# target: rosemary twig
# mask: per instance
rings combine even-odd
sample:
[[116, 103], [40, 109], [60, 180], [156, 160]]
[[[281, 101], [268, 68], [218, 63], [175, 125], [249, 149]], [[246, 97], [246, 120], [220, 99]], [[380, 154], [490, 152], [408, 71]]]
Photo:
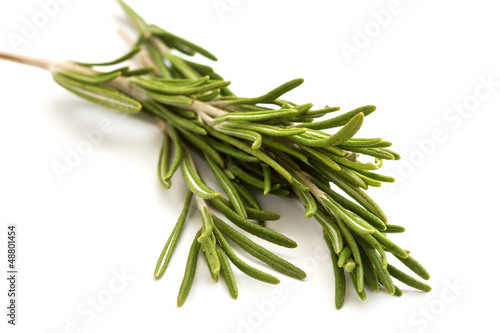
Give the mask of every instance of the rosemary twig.
[[[328, 119], [316, 121], [319, 117], [338, 111], [338, 107], [313, 108], [311, 103], [301, 105], [281, 98], [285, 93], [301, 85], [302, 79], [291, 80], [257, 97], [237, 97], [227, 86], [231, 83], [225, 80], [210, 67], [182, 57], [177, 52], [190, 56], [198, 54], [215, 61], [214, 55], [202, 47], [147, 22], [123, 2], [118, 1], [138, 30], [139, 36], [130, 51], [114, 60], [95, 63], [48, 60], [1, 52], [0, 59], [38, 67], [50, 72], [57, 84], [88, 101], [125, 113], [146, 113], [156, 118], [164, 136], [158, 160], [158, 175], [160, 183], [166, 188], [171, 188], [173, 174], [180, 169], [189, 190], [180, 216], [160, 255], [154, 273], [157, 279], [163, 275], [171, 259], [187, 218], [193, 196], [202, 223], [193, 240], [177, 302], [180, 307], [186, 301], [193, 282], [200, 249], [215, 283], [222, 274], [231, 297], [238, 298], [237, 280], [241, 277], [232, 271], [231, 263], [246, 275], [269, 284], [279, 283], [278, 278], [254, 268], [239, 258], [232, 249], [233, 244], [278, 272], [303, 280], [307, 274], [291, 263], [279, 257], [249, 238], [243, 232], [284, 247], [293, 248], [298, 245], [285, 235], [264, 226], [264, 221], [278, 220], [279, 214], [262, 210], [254, 191], [282, 195], [292, 200], [300, 199], [304, 205], [306, 218], [314, 217], [320, 225], [333, 262], [335, 281], [335, 304], [338, 309], [343, 306], [346, 290], [345, 274], [349, 273], [358, 296], [363, 300], [367, 297], [365, 284], [375, 293], [381, 285], [391, 294], [399, 296], [403, 293], [393, 282], [392, 277], [416, 289], [428, 292], [431, 287], [388, 264], [387, 252], [391, 253], [421, 278], [429, 280], [429, 275], [422, 265], [388, 238], [386, 234], [404, 232], [404, 227], [390, 224], [384, 212], [365, 192], [370, 186], [379, 187], [384, 182], [394, 182], [393, 178], [376, 173], [382, 166], [382, 160], [398, 160], [400, 156], [387, 148], [392, 144], [379, 138], [355, 138], [366, 118], [375, 111], [375, 106], [367, 105]], [[210, 187], [204, 180], [193, 157], [195, 153], [199, 154], [220, 185], [222, 191]], [[104, 66], [122, 64], [135, 59], [145, 66], [133, 69], [128, 66], [109, 72], [98, 70]], [[374, 158], [374, 163], [362, 163], [357, 158], [359, 154]], [[234, 228], [221, 219], [221, 214], [240, 229]], [[339, 128], [330, 135], [322, 130]]]

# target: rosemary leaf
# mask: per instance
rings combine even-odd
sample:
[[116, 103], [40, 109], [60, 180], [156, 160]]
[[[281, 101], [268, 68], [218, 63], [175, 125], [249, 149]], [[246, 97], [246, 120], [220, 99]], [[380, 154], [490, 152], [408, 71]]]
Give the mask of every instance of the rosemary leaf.
[[191, 202], [192, 197], [192, 193], [188, 190], [187, 195], [185, 200], [183, 209], [179, 217], [177, 222], [174, 227], [171, 234], [168, 239], [161, 253], [156, 266], [154, 274], [155, 278], [160, 278], [164, 273], [167, 267], [177, 243], [179, 237], [181, 233], [189, 211], [189, 207]]
[[170, 33], [155, 25], [150, 25], [150, 29], [153, 34], [163, 39], [171, 40], [175, 41], [184, 46], [212, 60], [216, 61], [217, 59], [213, 54], [201, 47], [180, 37]]
[[214, 231], [221, 247], [224, 251], [231, 262], [244, 273], [251, 277], [260, 281], [272, 284], [277, 284], [281, 281], [275, 277], [271, 275], [261, 271], [247, 264], [237, 257], [217, 227], [215, 226]]
[[90, 85], [79, 82], [68, 78], [56, 73], [53, 73], [53, 77], [56, 83], [57, 83], [64, 88], [78, 96], [91, 102], [111, 109], [126, 113], [138, 113], [142, 107], [140, 103], [133, 99], [121, 94], [118, 90], [104, 86]]
[[304, 279], [307, 275], [302, 270], [283, 259], [275, 255], [261, 246], [257, 244], [235, 230], [218, 218], [214, 218], [214, 222], [218, 229], [226, 236], [251, 255], [267, 264], [283, 274], [299, 279]]
[[[280, 219], [280, 215], [273, 212], [263, 210], [245, 206], [245, 208], [247, 215], [248, 219], [261, 220], [270, 221], [274, 221]], [[231, 205], [230, 201], [224, 198], [219, 198], [220, 202], [221, 201], [227, 206]]]
[[339, 309], [343, 306], [345, 298], [346, 290], [346, 283], [344, 270], [338, 264], [339, 257], [337, 255], [332, 246], [331, 240], [326, 232], [323, 232], [323, 236], [329, 250], [331, 258], [333, 265], [335, 284], [335, 304], [337, 309]]
[[426, 269], [417, 261], [412, 257], [408, 255], [405, 259], [405, 257], [397, 256], [395, 257], [398, 259], [405, 265], [415, 273], [422, 278], [426, 280], [430, 280], [430, 276]]
[[177, 301], [178, 308], [182, 306], [186, 300], [188, 296], [192, 286], [195, 274], [198, 257], [199, 252], [200, 248], [200, 244], [197, 239], [201, 233], [201, 230], [196, 234], [191, 246], [188, 256], [184, 275], [179, 291]]
[[231, 181], [216, 162], [209, 156], [206, 156], [206, 160], [209, 166], [217, 180], [227, 195], [232, 206], [238, 214], [242, 216], [243, 218], [247, 218], [247, 214], [246, 209], [240, 196], [238, 192]]
[[232, 298], [237, 300], [238, 294], [238, 289], [234, 275], [227, 257], [221, 247], [218, 244], [216, 247], [217, 255], [219, 256], [219, 260], [221, 264], [221, 273]]
[[120, 76], [123, 73], [119, 70], [114, 71], [107, 73], [102, 73], [98, 72], [94, 74], [88, 74], [75, 71], [68, 69], [58, 69], [56, 73], [83, 84], [96, 85], [108, 82]]
[[229, 220], [242, 229], [258, 237], [278, 245], [289, 248], [294, 248], [298, 246], [296, 242], [281, 234], [251, 222], [243, 218], [227, 206], [225, 205], [223, 201], [218, 199], [211, 200], [211, 201], [217, 209], [223, 213]]
[[372, 105], [367, 105], [345, 113], [337, 117], [331, 118], [331, 119], [320, 122], [299, 125], [300, 127], [304, 127], [312, 129], [321, 129], [332, 128], [345, 125], [350, 122], [353, 118], [358, 116], [359, 113], [362, 113], [363, 116], [367, 116], [376, 110], [376, 107]]
[[254, 98], [239, 98], [230, 100], [224, 102], [224, 105], [247, 104], [268, 103], [273, 101], [280, 97], [280, 96], [302, 84], [305, 81], [302, 79], [295, 79], [285, 83], [265, 94], [261, 96]]
[[417, 280], [412, 277], [401, 271], [395, 267], [389, 264], [387, 268], [391, 276], [392, 276], [402, 282], [413, 288], [427, 292], [431, 291], [432, 288], [426, 284], [422, 282]]
[[338, 227], [333, 220], [327, 217], [321, 210], [317, 209], [314, 216], [320, 224], [331, 240], [334, 250], [336, 254], [343, 252], [344, 247], [342, 235]]
[[90, 63], [74, 62], [77, 64], [81, 66], [87, 67], [102, 66], [108, 66], [118, 64], [123, 62], [132, 58], [143, 49], [142, 48], [141, 46], [137, 46], [135, 47], [134, 47], [128, 52], [122, 56], [114, 60], [106, 62], [96, 63]]
[[164, 138], [161, 149], [158, 164], [158, 174], [159, 180], [162, 185], [163, 186], [168, 189], [171, 187], [171, 181], [166, 177], [168, 169], [168, 165], [170, 157], [170, 139], [168, 135], [164, 133]]
[[187, 184], [190, 190], [196, 195], [204, 199], [212, 199], [220, 197], [221, 195], [220, 193], [212, 191], [201, 179], [196, 172], [193, 165], [187, 156], [184, 156], [182, 161], [181, 166], [182, 173]]

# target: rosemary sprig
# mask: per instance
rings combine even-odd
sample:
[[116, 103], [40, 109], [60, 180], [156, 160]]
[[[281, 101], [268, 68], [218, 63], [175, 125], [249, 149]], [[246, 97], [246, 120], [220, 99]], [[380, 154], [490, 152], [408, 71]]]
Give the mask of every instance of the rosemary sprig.
[[[240, 229], [264, 240], [288, 248], [298, 246], [293, 240], [264, 226], [264, 221], [278, 220], [279, 214], [262, 210], [253, 191], [262, 191], [264, 195], [275, 194], [301, 200], [304, 205], [306, 218], [314, 217], [320, 225], [333, 262], [335, 281], [335, 306], [340, 309], [344, 302], [346, 290], [346, 271], [350, 275], [357, 294], [363, 301], [366, 297], [365, 285], [375, 293], [382, 285], [389, 294], [401, 296], [402, 292], [393, 282], [392, 277], [416, 289], [429, 292], [429, 286], [387, 263], [387, 252], [391, 253], [418, 276], [427, 280], [429, 275], [422, 265], [388, 238], [386, 234], [404, 232], [404, 227], [387, 223], [386, 213], [364, 192], [371, 186], [376, 187], [395, 179], [373, 172], [382, 167], [382, 160], [398, 160], [400, 156], [387, 148], [392, 144], [379, 138], [355, 138], [366, 117], [375, 111], [375, 106], [367, 105], [326, 120], [315, 121], [324, 115], [339, 111], [338, 106], [312, 110], [312, 103], [300, 105], [281, 98], [284, 94], [302, 84], [302, 79], [291, 80], [258, 97], [238, 97], [227, 88], [230, 82], [225, 80], [210, 67], [179, 56], [176, 51], [188, 56], [199, 54], [211, 60], [217, 59], [212, 53], [197, 45], [147, 22], [122, 1], [117, 0], [138, 30], [139, 36], [129, 52], [115, 60], [96, 63], [68, 61], [53, 61], [0, 52], [0, 58], [39, 67], [49, 71], [57, 84], [88, 101], [125, 113], [146, 113], [156, 118], [164, 137], [158, 160], [158, 175], [160, 183], [168, 190], [175, 172], [180, 169], [189, 190], [180, 216], [160, 255], [154, 274], [157, 279], [163, 275], [173, 254], [189, 212], [193, 195], [202, 222], [191, 246], [177, 302], [180, 307], [186, 301], [193, 282], [200, 249], [215, 282], [222, 275], [232, 298], [238, 298], [237, 281], [239, 277], [233, 273], [230, 262], [249, 277], [272, 284], [280, 283], [278, 279], [247, 264], [236, 255], [228, 240], [277, 271], [298, 279], [304, 279], [307, 275], [301, 269], [272, 253], [243, 234]], [[192, 156], [198, 152], [215, 177], [227, 198], [205, 183]], [[127, 66], [110, 72], [100, 71], [98, 67], [120, 64], [137, 58], [143, 67], [131, 69]], [[357, 160], [359, 154], [374, 157], [374, 163], [362, 163]], [[220, 213], [239, 228], [233, 228], [220, 218]], [[338, 128], [337, 133], [329, 134], [322, 130]], [[339, 193], [337, 188], [343, 191], [350, 199]]]

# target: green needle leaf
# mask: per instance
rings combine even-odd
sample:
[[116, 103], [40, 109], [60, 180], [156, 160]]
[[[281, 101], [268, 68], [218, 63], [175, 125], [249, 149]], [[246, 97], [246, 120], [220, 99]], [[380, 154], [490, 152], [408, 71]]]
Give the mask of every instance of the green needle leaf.
[[198, 86], [182, 86], [165, 83], [159, 80], [153, 78], [135, 77], [130, 78], [130, 82], [146, 90], [158, 93], [170, 95], [188, 95], [197, 94], [225, 87], [229, 85], [231, 81], [219, 81], [213, 82]]
[[172, 255], [174, 251], [178, 240], [182, 231], [189, 209], [192, 197], [192, 192], [188, 191], [184, 204], [183, 210], [182, 211], [161, 253], [156, 266], [154, 274], [155, 278], [160, 278], [164, 273], [167, 267]]
[[339, 258], [333, 248], [331, 239], [329, 237], [327, 231], [326, 233], [323, 228], [323, 236], [328, 248], [330, 253], [333, 266], [335, 282], [335, 304], [337, 309], [339, 309], [343, 306], [345, 298], [346, 290], [346, 283], [344, 270], [338, 264]]
[[306, 217], [308, 218], [313, 216], [316, 214], [317, 210], [316, 200], [314, 198], [309, 192], [310, 191], [305, 191], [297, 188], [296, 191], [301, 199], [306, 209], [305, 216]]
[[171, 105], [188, 106], [192, 104], [192, 99], [186, 97], [180, 96], [168, 95], [156, 93], [151, 91], [146, 91], [147, 95], [151, 98], [156, 101], [164, 104]]
[[187, 261], [184, 275], [179, 291], [177, 301], [178, 308], [182, 306], [186, 300], [189, 294], [194, 279], [200, 246], [200, 244], [197, 240], [202, 231], [198, 231], [193, 241], [189, 252]]
[[430, 279], [430, 276], [426, 269], [417, 261], [412, 257], [408, 255], [406, 258], [398, 256], [395, 257], [398, 259], [411, 270], [423, 279], [428, 280]]
[[[358, 131], [361, 127], [364, 117], [364, 113], [360, 112], [349, 120], [338, 132], [330, 136], [323, 138], [319, 138], [313, 140], [302, 137], [303, 143], [308, 146], [315, 147], [320, 147], [335, 146], [340, 145], [353, 137]], [[302, 136], [298, 135], [299, 136], [292, 136], [291, 139], [298, 139]], [[305, 134], [314, 133], [314, 132], [309, 131]]]
[[340, 251], [338, 262], [337, 260], [338, 267], [344, 267], [348, 260], [351, 256], [352, 255], [352, 251], [350, 247], [346, 246], [346, 248], [345, 246], [341, 252]]
[[326, 167], [326, 168], [335, 172], [340, 170], [340, 166], [328, 156], [316, 149], [311, 148], [306, 146], [301, 146], [301, 150], [302, 149], [310, 156], [319, 162]]
[[142, 17], [141, 17], [133, 10], [123, 1], [122, 0], [118, 0], [118, 2], [122, 8], [132, 21], [135, 25], [138, 30], [145, 39], [149, 39], [151, 37], [151, 33], [149, 28], [148, 26]]
[[153, 45], [147, 44], [147, 49], [150, 55], [152, 61], [155, 67], [155, 73], [162, 76], [164, 78], [172, 78], [173, 76], [173, 71], [165, 64], [163, 56], [161, 54]]
[[168, 189], [171, 187], [171, 183], [170, 179], [166, 179], [166, 175], [168, 170], [168, 166], [170, 155], [170, 139], [168, 135], [164, 133], [164, 138], [160, 153], [158, 164], [158, 175], [160, 182], [164, 187]]
[[234, 275], [227, 257], [221, 247], [218, 244], [216, 247], [217, 255], [219, 256], [219, 260], [221, 264], [221, 272], [227, 287], [230, 294], [233, 299], [237, 299], [238, 295], [238, 289]]
[[373, 237], [388, 251], [394, 254], [395, 256], [403, 258], [407, 258], [408, 257], [408, 253], [390, 240], [384, 235], [378, 231], [376, 229], [373, 235]]
[[385, 224], [383, 220], [382, 220], [374, 214], [362, 207], [345, 198], [331, 189], [327, 182], [326, 184], [319, 181], [313, 179], [315, 185], [324, 192], [346, 209], [354, 213], [376, 228], [380, 230], [385, 230]]
[[387, 141], [380, 141], [379, 143], [371, 145], [370, 148], [384, 148], [391, 147], [392, 145], [392, 143]]
[[[242, 181], [249, 185], [259, 189], [261, 190], [265, 190], [265, 185], [264, 180], [259, 179], [241, 169], [241, 168], [237, 166], [232, 162], [228, 162], [227, 165], [228, 170], [236, 176]], [[271, 186], [271, 189], [277, 189], [281, 186], [278, 184]]]
[[348, 112], [337, 117], [329, 119], [324, 121], [314, 123], [302, 124], [297, 127], [304, 127], [318, 130], [323, 129], [327, 129], [342, 126], [350, 122], [353, 118], [358, 116], [359, 112], [363, 114], [363, 116], [367, 116], [376, 110], [376, 107], [372, 105], [367, 105]]
[[217, 283], [220, 269], [220, 264], [219, 257], [215, 248], [216, 243], [215, 238], [213, 234], [213, 222], [212, 217], [205, 202], [197, 197], [198, 210], [201, 220], [201, 233], [199, 238], [198, 236], [198, 241], [201, 245], [201, 250], [207, 262], [208, 267], [213, 280]]
[[257, 163], [261, 160], [244, 152], [240, 150], [236, 149], [229, 145], [218, 141], [210, 137], [206, 136], [203, 141], [205, 141], [216, 150], [224, 154], [239, 160], [247, 162]]
[[328, 235], [331, 240], [333, 246], [335, 251], [338, 255], [344, 248], [342, 235], [338, 227], [331, 218], [327, 217], [321, 210], [317, 209], [314, 216], [318, 222], [319, 222], [323, 229]]
[[364, 271], [360, 251], [358, 245], [358, 243], [344, 223], [339, 217], [333, 216], [338, 224], [339, 228], [351, 250], [355, 262], [357, 266], [356, 271], [355, 269], [356, 275], [356, 284], [354, 285], [358, 293], [363, 290], [364, 276]]
[[202, 76], [185, 61], [181, 58], [168, 52], [162, 53], [162, 55], [171, 63], [172, 67], [172, 71], [173, 71], [177, 70], [179, 73], [181, 78], [182, 77], [193, 79], [196, 79]]
[[[217, 61], [217, 58], [213, 54], [201, 47], [180, 37], [170, 33], [155, 25], [150, 25], [151, 30], [154, 35], [158, 36], [165, 41], [174, 41], [179, 43], [175, 45], [181, 45], [198, 53], [212, 60]], [[179, 51], [183, 51], [182, 50], [176, 47]]]
[[360, 251], [364, 269], [364, 276], [365, 280], [370, 288], [373, 292], [377, 292], [378, 291], [380, 287], [378, 277], [375, 271], [375, 268], [362, 248], [361, 247]]
[[248, 104], [267, 103], [272, 102], [287, 92], [301, 85], [305, 81], [302, 79], [295, 79], [285, 83], [265, 94], [259, 97], [253, 98], [240, 98], [224, 101], [224, 105]]
[[[354, 174], [360, 178], [367, 186], [377, 187], [381, 187], [382, 185], [382, 183], [378, 181], [374, 180], [363, 175], [356, 171], [353, 171], [351, 170]], [[366, 188], [362, 188], [365, 189], [366, 191]]]
[[405, 231], [405, 228], [401, 226], [397, 225], [386, 224], [387, 229], [382, 232], [387, 233], [401, 233]]
[[218, 131], [234, 137], [237, 137], [249, 141], [253, 142], [252, 145], [252, 149], [259, 150], [262, 144], [262, 139], [261, 135], [256, 132], [237, 128], [233, 128], [226, 126], [226, 123], [222, 123], [213, 127]]
[[[295, 172], [291, 170], [288, 170], [292, 176], [293, 178], [292, 186], [293, 186], [298, 189], [304, 191], [310, 191], [310, 189], [306, 183], [301, 179], [297, 176]], [[298, 168], [293, 168], [296, 170], [301, 170]]]
[[345, 270], [349, 273], [351, 273], [355, 271], [356, 265], [352, 259], [353, 258], [348, 258], [347, 262], [344, 266]]
[[[273, 212], [263, 210], [254, 208], [252, 207], [245, 207], [245, 209], [247, 213], [247, 218], [256, 220], [273, 221], [280, 219], [280, 215]], [[227, 206], [231, 206], [231, 202], [230, 201], [226, 199], [221, 197], [221, 198], [217, 199], [221, 201]]]
[[192, 98], [197, 100], [200, 101], [210, 101], [217, 97], [220, 94], [221, 90], [222, 89], [215, 89], [213, 90], [198, 94], [195, 94], [191, 95]]
[[162, 83], [175, 86], [184, 87], [195, 87], [200, 86], [207, 83], [210, 79], [211, 78], [207, 75], [201, 77], [193, 79], [176, 78], [174, 79], [170, 78], [156, 77], [151, 77], [150, 79], [156, 82]]
[[181, 140], [177, 132], [174, 127], [173, 127], [166, 123], [166, 127], [171, 136], [174, 143], [174, 157], [170, 166], [170, 167], [163, 176], [164, 181], [170, 183], [170, 180], [175, 172], [181, 164], [184, 152], [182, 147]]
[[216, 235], [218, 241], [221, 247], [224, 251], [231, 262], [239, 269], [244, 273], [251, 277], [260, 281], [272, 284], [277, 284], [281, 281], [279, 279], [271, 275], [261, 271], [247, 264], [243, 261], [237, 257], [227, 242], [222, 234], [217, 227], [214, 227], [214, 231]]
[[[252, 207], [256, 209], [261, 210], [260, 204], [250, 190], [238, 183], [233, 181], [233, 184], [236, 189], [243, 199]], [[280, 216], [277, 214], [276, 214], [276, 215]]]
[[387, 217], [380, 207], [362, 190], [349, 184], [349, 183], [338, 177], [332, 174], [331, 175], [331, 181], [345, 192], [365, 208], [383, 221], [387, 221]]
[[221, 195], [220, 193], [212, 191], [201, 179], [196, 172], [188, 157], [184, 155], [181, 165], [181, 170], [185, 179], [186, 183], [191, 191], [196, 195], [204, 199], [212, 199], [220, 197]]
[[160, 117], [166, 120], [176, 127], [181, 127], [197, 134], [206, 135], [206, 131], [201, 127], [191, 120], [189, 120], [174, 113], [169, 110], [164, 106], [156, 102], [153, 101], [149, 102], [144, 102], [144, 105], [147, 110]]
[[[359, 187], [365, 190], [369, 189], [368, 188], [367, 183], [352, 170], [341, 165], [339, 165], [340, 169], [339, 171], [334, 172], [337, 176], [341, 178], [355, 187]], [[325, 174], [332, 178], [331, 172], [325, 170]]]
[[358, 235], [362, 238], [374, 249], [379, 253], [381, 259], [382, 265], [382, 266], [385, 270], [387, 267], [387, 258], [384, 250], [380, 244], [373, 236], [369, 235]]
[[349, 148], [356, 147], [363, 148], [375, 146], [381, 143], [382, 141], [383, 143], [382, 138], [374, 138], [370, 139], [360, 138], [351, 138], [342, 144], [342, 147]]
[[390, 274], [390, 275], [409, 286], [414, 288], [420, 290], [427, 292], [431, 291], [432, 289], [430, 286], [420, 281], [419, 281], [412, 277], [401, 271], [395, 267], [389, 264], [387, 268]]
[[216, 282], [218, 281], [218, 275], [220, 271], [220, 263], [219, 258], [216, 252], [216, 246], [215, 238], [211, 233], [210, 237], [209, 237], [201, 241], [201, 243], [199, 239], [201, 249], [204, 256], [206, 260], [212, 279]]
[[395, 287], [387, 269], [384, 269], [381, 259], [376, 250], [369, 245], [364, 240], [357, 238], [358, 242], [361, 246], [369, 259], [373, 264], [378, 277], [381, 283], [389, 294], [395, 294]]
[[206, 160], [209, 166], [212, 171], [218, 182], [222, 187], [226, 194], [227, 194], [231, 204], [235, 211], [244, 218], [247, 218], [247, 214], [246, 209], [240, 196], [238, 192], [231, 181], [218, 165], [215, 162], [210, 156], [206, 156]]
[[252, 241], [232, 228], [221, 220], [214, 217], [214, 222], [218, 229], [226, 236], [234, 242], [241, 248], [256, 258], [267, 264], [283, 274], [299, 279], [303, 279], [307, 276], [303, 271], [287, 261], [275, 255], [261, 246]]
[[374, 232], [374, 228], [364, 226], [360, 224], [359, 220], [356, 220], [347, 214], [344, 208], [327, 195], [323, 195], [317, 198], [323, 205], [327, 209], [334, 215], [338, 216], [356, 233], [361, 235], [370, 234]]
[[73, 80], [84, 84], [95, 85], [108, 82], [118, 77], [122, 74], [121, 70], [118, 70], [107, 73], [103, 73], [97, 72], [93, 74], [87, 74], [67, 69], [58, 69], [56, 73]]
[[124, 55], [114, 60], [106, 62], [96, 63], [88, 63], [74, 62], [77, 64], [81, 66], [87, 67], [102, 66], [108, 66], [118, 64], [132, 58], [133, 57], [142, 50], [142, 46], [136, 46]]
[[306, 132], [308, 129], [298, 128], [290, 128], [260, 124], [240, 122], [234, 123], [227, 122], [229, 123], [225, 123], [225, 127], [228, 128], [245, 129], [264, 134], [271, 136], [280, 137], [285, 137], [294, 135], [298, 135]]
[[362, 154], [382, 159], [391, 160], [395, 160], [395, 156], [388, 152], [380, 148], [370, 148], [346, 147], [340, 144], [340, 148], [348, 150], [352, 152], [356, 152]]
[[355, 270], [349, 273], [354, 287], [357, 293], [357, 294], [362, 301], [366, 300], [367, 294], [366, 296], [366, 292], [364, 289], [363, 285], [360, 286], [358, 281], [357, 278], [357, 270]]
[[[317, 110], [309, 110], [305, 113], [302, 115], [306, 117], [316, 118], [321, 117], [329, 113], [334, 112], [340, 110], [340, 107], [332, 107], [326, 106], [325, 108]], [[301, 122], [303, 118], [303, 117], [296, 120], [300, 122]]]
[[104, 86], [88, 85], [68, 78], [56, 73], [53, 73], [53, 77], [56, 83], [57, 83], [64, 88], [78, 96], [91, 102], [111, 109], [126, 113], [138, 113], [142, 107], [140, 103], [131, 98], [121, 94], [118, 90]]
[[272, 120], [277, 119], [281, 119], [289, 117], [297, 113], [296, 109], [285, 109], [283, 110], [271, 110], [248, 112], [231, 112], [217, 117], [212, 121], [212, 125], [214, 125], [223, 122], [244, 122], [258, 122]]
[[291, 147], [277, 141], [267, 138], [263, 137], [263, 142], [264, 146], [279, 150], [280, 151], [291, 156], [296, 158], [302, 161], [307, 163], [309, 158], [297, 150], [293, 147]]
[[263, 179], [264, 187], [263, 191], [264, 195], [266, 195], [270, 193], [272, 184], [271, 183], [271, 172], [269, 166], [265, 164], [262, 165], [263, 173]]
[[383, 148], [384, 151], [389, 153], [393, 155], [395, 160], [400, 160], [401, 158], [401, 156], [397, 153], [393, 151], [386, 148]]
[[287, 181], [291, 183], [293, 182], [293, 178], [288, 171], [287, 172], [284, 168], [262, 151], [253, 149], [251, 147], [244, 143], [231, 137], [217, 131], [206, 126], [207, 131], [213, 136], [228, 143], [252, 156], [256, 157], [261, 161], [268, 165], [284, 177]]
[[382, 182], [391, 182], [389, 183], [395, 182], [395, 179], [392, 177], [382, 175], [378, 174], [363, 170], [356, 170], [355, 172], [371, 179]]
[[202, 232], [197, 240], [201, 243], [209, 239], [212, 234], [213, 230], [213, 222], [207, 207], [204, 205], [200, 207], [199, 208], [199, 212], [202, 223]]
[[201, 137], [182, 128], [179, 129], [183, 136], [185, 138], [192, 144], [202, 152], [211, 158], [218, 166], [223, 168], [225, 166], [225, 162], [219, 153], [209, 144], [205, 141], [205, 137], [201, 138]]
[[[216, 253], [215, 244], [215, 240], [209, 240], [211, 241], [207, 241], [200, 243], [200, 245], [201, 251], [204, 257], [207, 264], [208, 270], [211, 277], [214, 282], [218, 282], [218, 277], [219, 277], [218, 273], [220, 272], [220, 265], [218, 269], [214, 269], [215, 263], [214, 264], [214, 259], [211, 257], [212, 253], [210, 249], [208, 249], [212, 247], [215, 249], [215, 253], [218, 257], [218, 254]], [[211, 235], [211, 239], [215, 236]], [[219, 260], [219, 258], [216, 259]], [[216, 271], [217, 273], [214, 272]]]
[[330, 158], [334, 161], [345, 166], [357, 171], [362, 170], [362, 171], [371, 170], [375, 170], [379, 169], [382, 165], [381, 160], [376, 164], [370, 163], [366, 163], [354, 162], [344, 157], [335, 156], [334, 154], [330, 154], [329, 157]]
[[289, 248], [293, 248], [297, 247], [297, 243], [285, 236], [272, 230], [268, 229], [257, 224], [251, 222], [243, 218], [227, 206], [225, 205], [223, 201], [218, 199], [215, 199], [211, 201], [217, 209], [223, 213], [229, 220], [242, 229], [258, 237], [278, 245]]
[[234, 181], [233, 180], [233, 185], [244, 200], [252, 207], [256, 209], [261, 209], [259, 202], [258, 202], [256, 197], [254, 196], [252, 192], [244, 186]]

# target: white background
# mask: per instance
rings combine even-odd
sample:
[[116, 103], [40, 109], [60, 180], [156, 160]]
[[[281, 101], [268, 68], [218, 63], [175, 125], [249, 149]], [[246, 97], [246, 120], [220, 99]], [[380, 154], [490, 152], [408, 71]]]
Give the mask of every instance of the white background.
[[[399, 299], [380, 292], [361, 302], [350, 287], [343, 310], [335, 311], [332, 269], [316, 221], [305, 219], [299, 203], [287, 204], [280, 198], [265, 198], [264, 207], [282, 213], [282, 218], [270, 227], [288, 235], [300, 245], [296, 250], [268, 247], [306, 270], [309, 278], [299, 283], [280, 274], [281, 285], [271, 286], [252, 280], [236, 270], [240, 299], [232, 301], [223, 283], [214, 284], [201, 260], [191, 294], [182, 309], [175, 306], [190, 241], [200, 221], [192, 214], [164, 278], [155, 282], [152, 270], [180, 210], [186, 188], [178, 174], [170, 192], [158, 185], [155, 171], [161, 135], [154, 123], [143, 117], [125, 117], [77, 99], [53, 83], [49, 74], [37, 69], [0, 61], [1, 120], [0, 125], [0, 219], [2, 271], [6, 270], [5, 235], [7, 223], [19, 224], [19, 291], [18, 327], [6, 325], [7, 281], [0, 282], [1, 326], [13, 332], [117, 332], [164, 331], [243, 332], [371, 330], [398, 333], [484, 330], [492, 333], [498, 311], [498, 259], [495, 254], [499, 228], [497, 168], [500, 162], [496, 149], [500, 99], [500, 60], [498, 8], [493, 1], [401, 1], [394, 7], [390, 1], [239, 1], [235, 0], [147, 1], [129, 0], [130, 5], [150, 21], [208, 48], [220, 58], [215, 68], [232, 82], [233, 91], [245, 96], [258, 95], [292, 78], [305, 77], [305, 84], [286, 97], [299, 103], [314, 102], [316, 106], [338, 105], [347, 111], [366, 104], [376, 104], [379, 110], [367, 118], [358, 137], [385, 137], [404, 158], [400, 161], [387, 162], [382, 170], [399, 178], [397, 183], [368, 191], [385, 210], [391, 223], [404, 225], [408, 232], [392, 237], [430, 270], [433, 291], [426, 294], [403, 288], [405, 295]], [[116, 32], [124, 23], [122, 10], [112, 1], [65, 1], [45, 25], [16, 48], [10, 39], [23, 34], [22, 27], [43, 9], [37, 1], [3, 1], [0, 5], [0, 49], [48, 58], [87, 61], [106, 61], [124, 53], [127, 48]], [[68, 147], [74, 148], [85, 138], [82, 131], [96, 129], [104, 118], [113, 124], [113, 131], [60, 182], [51, 165], [65, 160]], [[90, 298], [110, 296], [109, 283], [115, 292], [97, 312], [86, 305]], [[382, 27], [372, 14], [393, 9]], [[130, 279], [120, 285], [113, 276], [124, 271]], [[342, 50], [348, 44], [357, 52], [347, 56]], [[214, 4], [231, 6], [221, 13]], [[276, 303], [271, 293], [281, 296]]]

